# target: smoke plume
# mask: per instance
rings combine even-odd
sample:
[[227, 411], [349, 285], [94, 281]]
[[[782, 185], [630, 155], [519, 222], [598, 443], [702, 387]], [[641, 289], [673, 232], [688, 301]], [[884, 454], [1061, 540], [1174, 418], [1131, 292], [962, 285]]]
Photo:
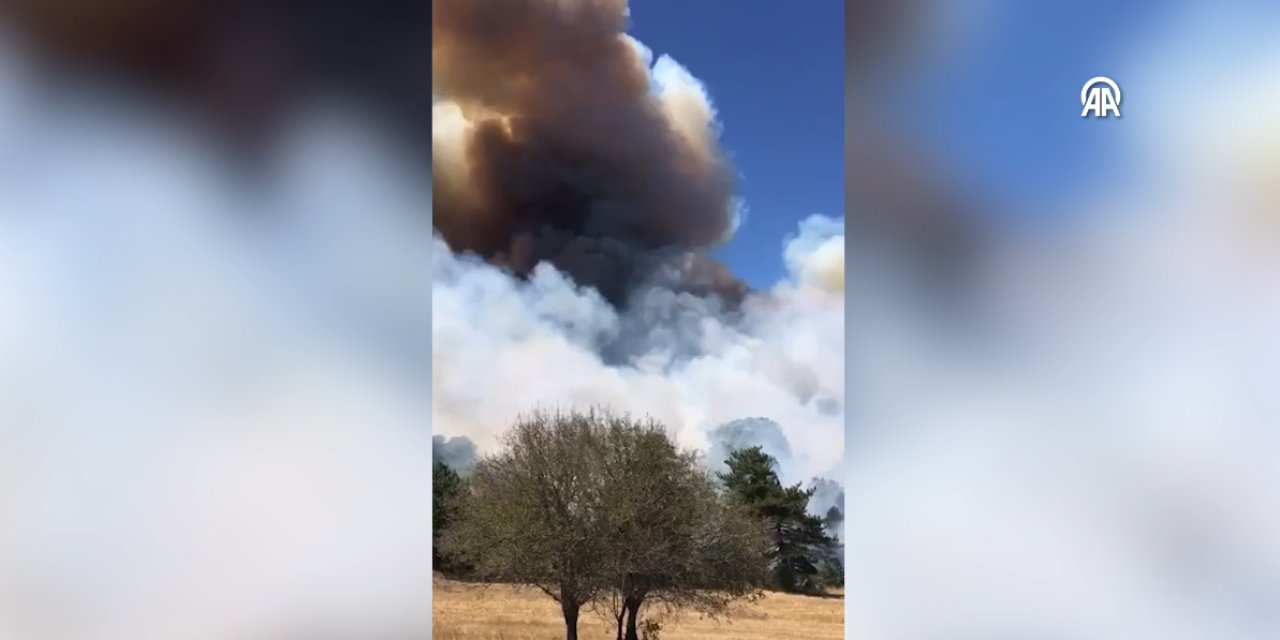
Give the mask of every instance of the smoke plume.
[[443, 0], [433, 3], [433, 95], [434, 226], [451, 250], [472, 252], [527, 278], [541, 262], [548, 262], [579, 284], [593, 288], [615, 306], [626, 304], [637, 289], [660, 277], [668, 287], [739, 300], [746, 288], [721, 265], [706, 257], [706, 250], [730, 236], [736, 221], [735, 176], [718, 145], [715, 111], [703, 87], [670, 58], [662, 57], [651, 67], [651, 53], [625, 34], [629, 13], [625, 0], [482, 2]]
[[[611, 306], [594, 289], [579, 286], [549, 264], [539, 265], [525, 281], [474, 256], [454, 254], [438, 239], [432, 257], [432, 391], [433, 431], [444, 436], [468, 436], [482, 453], [493, 449], [497, 435], [520, 413], [536, 407], [603, 405], [658, 419], [668, 426], [681, 444], [713, 452], [731, 440], [737, 446], [765, 445], [780, 456], [780, 476], [792, 483], [830, 472], [842, 460], [844, 428], [844, 292], [826, 287], [830, 280], [805, 278], [833, 259], [822, 250], [800, 257], [798, 247], [842, 247], [841, 223], [819, 216], [788, 241], [798, 269], [774, 287], [743, 299], [741, 313], [725, 314], [702, 298], [655, 288], [625, 312]], [[747, 416], [768, 416], [767, 428], [726, 433], [721, 426]], [[621, 362], [608, 356], [604, 344], [623, 343], [630, 354]]]
[[776, 422], [763, 418], [742, 418], [725, 423], [710, 431], [711, 445], [707, 453], [707, 462], [711, 468], [720, 471], [727, 471], [727, 461], [732, 451], [757, 446], [774, 459], [780, 467], [789, 468], [792, 462], [792, 453], [788, 442], [780, 427]]
[[475, 445], [468, 437], [460, 436], [447, 438], [436, 434], [432, 439], [432, 463], [442, 463], [454, 470], [460, 472], [470, 471], [474, 466], [477, 460], [477, 453]]
[[843, 532], [845, 493], [841, 484], [834, 480], [819, 477], [812, 480], [809, 487], [813, 492], [809, 502], [809, 512], [822, 517], [826, 521], [829, 532], [838, 537], [842, 537]]
[[842, 458], [843, 424], [844, 219], [813, 215], [779, 245], [788, 274], [771, 288], [750, 293], [724, 266], [707, 258], [707, 251], [730, 238], [740, 221], [733, 171], [719, 145], [720, 123], [705, 86], [668, 55], [657, 56], [626, 33], [630, 12], [624, 0], [485, 2], [442, 0], [433, 7], [433, 213], [436, 238], [433, 260], [433, 431], [444, 436], [469, 438], [483, 455], [518, 414], [539, 407], [602, 405], [666, 423], [681, 444], [707, 451], [710, 465], [722, 464], [726, 445], [763, 445], [780, 459], [780, 475], [792, 484], [831, 471]]

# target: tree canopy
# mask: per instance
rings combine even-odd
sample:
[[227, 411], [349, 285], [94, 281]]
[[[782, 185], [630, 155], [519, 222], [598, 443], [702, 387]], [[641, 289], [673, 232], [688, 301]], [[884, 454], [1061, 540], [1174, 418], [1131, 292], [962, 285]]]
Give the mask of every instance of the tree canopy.
[[758, 446], [731, 451], [727, 463], [728, 471], [717, 475], [728, 493], [762, 519], [768, 528], [772, 543], [768, 553], [768, 565], [771, 586], [784, 591], [816, 591], [823, 588], [823, 568], [835, 560], [836, 540], [827, 533], [827, 521], [808, 512], [808, 503], [814, 489], [804, 489], [801, 484], [784, 486], [778, 477], [775, 460]]
[[617, 623], [618, 639], [635, 640], [642, 609], [651, 605], [667, 610], [690, 608], [710, 615], [722, 614], [733, 600], [753, 595], [765, 579], [764, 561], [770, 547], [768, 532], [749, 508], [721, 491], [696, 454], [676, 447], [661, 424], [598, 410], [582, 412], [536, 413], [520, 418], [505, 435], [501, 451], [479, 460], [439, 541], [445, 553], [466, 562], [476, 576], [491, 581], [534, 585], [560, 603], [566, 624], [566, 637], [575, 640], [580, 609], [590, 606], [609, 613]]
[[440, 543], [440, 534], [448, 529], [453, 521], [463, 488], [463, 481], [457, 472], [442, 462], [436, 462], [433, 466], [433, 509], [432, 513], [433, 529], [433, 568], [437, 570], [451, 572], [461, 569], [457, 562], [443, 553]]

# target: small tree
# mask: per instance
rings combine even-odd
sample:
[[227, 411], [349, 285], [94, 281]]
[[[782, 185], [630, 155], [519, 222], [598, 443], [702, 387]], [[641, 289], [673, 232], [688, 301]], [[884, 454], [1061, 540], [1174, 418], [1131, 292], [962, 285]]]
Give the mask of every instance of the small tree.
[[601, 446], [593, 451], [602, 473], [603, 508], [607, 514], [606, 535], [609, 543], [602, 564], [610, 586], [606, 606], [616, 622], [618, 640], [637, 640], [641, 607], [655, 602], [669, 611], [688, 607], [712, 615], [723, 613], [734, 599], [751, 595], [763, 583], [762, 560], [769, 541], [758, 521], [719, 494], [696, 453], [679, 450], [661, 425], [651, 420], [636, 421], [626, 416], [600, 415], [605, 426]]
[[757, 446], [732, 451], [727, 462], [729, 471], [718, 475], [727, 491], [766, 522], [772, 539], [772, 547], [768, 554], [768, 565], [774, 587], [786, 591], [811, 591], [820, 588], [819, 567], [834, 556], [835, 540], [827, 534], [824, 519], [808, 514], [808, 501], [813, 491], [803, 489], [801, 485], [783, 486], [777, 476], [774, 459]]
[[731, 604], [741, 598], [754, 599], [767, 582], [764, 560], [770, 547], [767, 533], [760, 521], [747, 511], [714, 491], [708, 491], [700, 502], [703, 510], [695, 517], [700, 524], [695, 530], [688, 554], [669, 557], [675, 579], [666, 584], [650, 585], [648, 591], [629, 592], [632, 598], [629, 610], [626, 640], [637, 640], [636, 627], [641, 607], [651, 603], [667, 614], [681, 609], [692, 609], [710, 617], [727, 614]]
[[535, 585], [561, 605], [568, 640], [576, 640], [579, 610], [598, 596], [603, 579], [599, 569], [606, 547], [599, 469], [594, 456], [583, 454], [600, 448], [599, 422], [589, 413], [550, 414], [539, 412], [520, 418], [505, 435], [501, 452], [479, 461], [466, 485], [465, 497], [459, 505], [452, 525], [441, 538], [442, 549], [468, 563], [478, 577], [492, 581]]

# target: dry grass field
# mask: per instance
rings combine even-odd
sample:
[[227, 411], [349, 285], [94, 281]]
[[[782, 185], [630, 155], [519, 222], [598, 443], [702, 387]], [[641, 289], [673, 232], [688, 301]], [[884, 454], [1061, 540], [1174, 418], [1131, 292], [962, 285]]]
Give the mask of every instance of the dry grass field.
[[[434, 582], [433, 605], [433, 639], [438, 640], [560, 640], [564, 638], [564, 627], [558, 606], [546, 595], [535, 589], [520, 589], [505, 585], [471, 585], [437, 578]], [[662, 640], [834, 640], [843, 638], [844, 600], [839, 597], [821, 598], [769, 593], [760, 601], [736, 606], [732, 618], [716, 620], [700, 619], [695, 613], [663, 621]], [[614, 640], [614, 626], [598, 615], [584, 611], [579, 627], [581, 640]]]

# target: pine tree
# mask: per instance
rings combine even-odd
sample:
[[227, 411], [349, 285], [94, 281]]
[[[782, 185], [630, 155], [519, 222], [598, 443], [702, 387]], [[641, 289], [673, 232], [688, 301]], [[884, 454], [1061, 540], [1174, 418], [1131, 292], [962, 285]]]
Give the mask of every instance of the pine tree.
[[731, 451], [727, 464], [729, 471], [718, 475], [727, 492], [749, 508], [767, 523], [773, 542], [767, 560], [774, 587], [786, 591], [812, 591], [820, 588], [819, 567], [831, 555], [836, 541], [827, 534], [825, 519], [808, 513], [808, 501], [814, 491], [799, 484], [787, 487], [781, 484], [776, 471], [776, 461], [759, 447]]
[[440, 553], [439, 536], [452, 523], [456, 509], [456, 503], [464, 482], [455, 471], [443, 463], [437, 461], [433, 466], [433, 511], [432, 515], [433, 553], [433, 568], [442, 571], [457, 569], [451, 561]]

